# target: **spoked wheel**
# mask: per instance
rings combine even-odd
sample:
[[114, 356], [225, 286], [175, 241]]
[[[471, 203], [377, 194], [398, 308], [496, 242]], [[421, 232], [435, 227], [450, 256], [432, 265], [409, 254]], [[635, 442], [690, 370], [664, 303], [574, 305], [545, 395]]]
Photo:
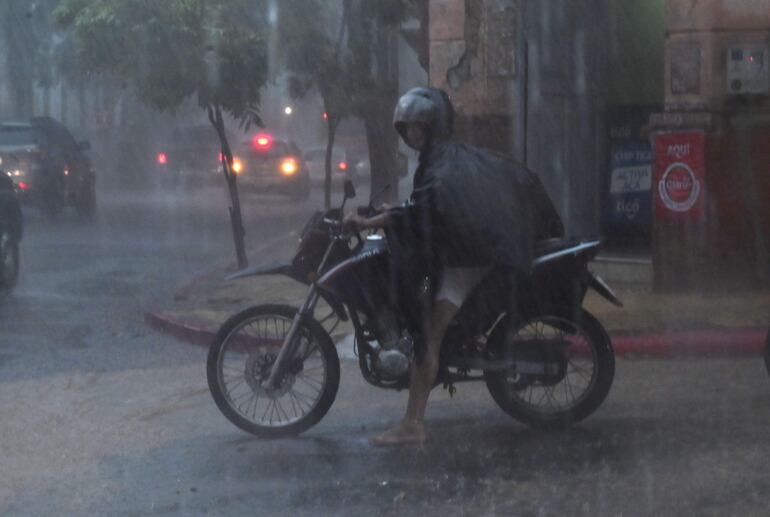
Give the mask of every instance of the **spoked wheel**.
[[553, 310], [546, 314], [533, 317], [510, 329], [504, 320], [498, 324], [489, 341], [490, 352], [498, 355], [500, 359], [514, 359], [515, 366], [503, 371], [485, 371], [485, 378], [488, 389], [496, 402], [506, 413], [523, 422], [539, 428], [562, 428], [585, 418], [598, 408], [609, 392], [614, 376], [614, 355], [609, 338], [600, 323], [586, 311]]
[[265, 305], [250, 308], [232, 317], [222, 326], [210, 348], [207, 364], [207, 374], [209, 387], [216, 404], [225, 416], [238, 427], [257, 436], [271, 438], [295, 435], [313, 426], [325, 415], [335, 398], [339, 384], [340, 369], [338, 356], [333, 343], [321, 325], [314, 320], [303, 320], [296, 335], [297, 345], [294, 357], [289, 358], [287, 371], [273, 388], [265, 385], [285, 337], [297, 312], [296, 308], [279, 305]]

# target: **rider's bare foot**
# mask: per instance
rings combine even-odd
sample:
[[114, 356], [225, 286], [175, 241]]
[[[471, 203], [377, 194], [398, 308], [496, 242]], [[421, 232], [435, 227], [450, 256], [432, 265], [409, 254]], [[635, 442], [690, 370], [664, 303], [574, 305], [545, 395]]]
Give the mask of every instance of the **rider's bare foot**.
[[422, 443], [425, 439], [424, 429], [422, 423], [403, 422], [375, 437], [370, 439], [370, 444], [377, 446], [386, 446], [407, 444], [414, 443]]

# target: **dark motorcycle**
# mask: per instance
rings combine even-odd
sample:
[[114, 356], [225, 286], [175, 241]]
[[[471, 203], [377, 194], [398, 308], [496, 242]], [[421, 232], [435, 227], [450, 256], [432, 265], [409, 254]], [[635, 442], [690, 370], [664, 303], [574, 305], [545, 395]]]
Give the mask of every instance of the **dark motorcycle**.
[[[290, 264], [242, 270], [229, 278], [282, 273], [311, 287], [300, 309], [284, 305], [259, 305], [244, 310], [224, 322], [210, 348], [207, 364], [208, 383], [214, 399], [221, 412], [238, 427], [263, 438], [295, 435], [315, 425], [326, 413], [337, 395], [340, 373], [339, 356], [329, 333], [314, 315], [321, 298], [331, 309], [330, 317], [351, 322], [355, 332], [354, 346], [362, 374], [369, 383], [382, 388], [401, 389], [408, 387], [410, 358], [413, 354], [413, 333], [392, 301], [387, 240], [377, 233], [364, 238], [341, 223], [346, 200], [355, 196], [352, 184], [346, 184], [342, 207], [314, 215], [303, 230], [297, 252]], [[597, 409], [608, 393], [614, 377], [614, 354], [609, 337], [600, 323], [580, 305], [589, 286], [615, 305], [622, 305], [605, 283], [586, 268], [598, 250], [600, 242], [574, 242], [558, 239], [540, 243], [530, 276], [516, 284], [516, 312], [511, 314], [506, 302], [510, 297], [499, 273], [493, 270], [464, 304], [448, 330], [443, 343], [437, 383], [454, 390], [455, 382], [484, 380], [495, 402], [512, 417], [536, 427], [555, 428], [581, 421]], [[422, 285], [415, 291], [432, 292], [428, 286]]]

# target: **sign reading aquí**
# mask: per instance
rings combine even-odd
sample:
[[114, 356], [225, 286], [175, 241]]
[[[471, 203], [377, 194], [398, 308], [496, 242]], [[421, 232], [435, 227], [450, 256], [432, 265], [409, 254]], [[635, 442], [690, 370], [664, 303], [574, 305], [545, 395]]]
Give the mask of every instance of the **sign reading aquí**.
[[657, 134], [655, 138], [655, 173], [654, 192], [656, 217], [665, 220], [693, 220], [700, 221], [705, 219], [704, 186], [704, 162], [705, 136], [703, 132]]

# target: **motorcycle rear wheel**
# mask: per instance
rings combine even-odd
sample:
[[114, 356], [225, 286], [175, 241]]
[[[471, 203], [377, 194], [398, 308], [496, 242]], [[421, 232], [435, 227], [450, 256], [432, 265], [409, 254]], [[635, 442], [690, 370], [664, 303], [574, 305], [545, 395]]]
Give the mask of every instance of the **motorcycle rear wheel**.
[[339, 384], [340, 372], [339, 358], [330, 337], [319, 323], [312, 319], [303, 319], [297, 332], [300, 340], [294, 358], [289, 358], [288, 369], [276, 388], [268, 389], [263, 386], [283, 341], [297, 312], [296, 308], [283, 305], [262, 305], [249, 308], [229, 318], [219, 330], [210, 348], [207, 363], [207, 376], [210, 391], [220, 411], [234, 424], [242, 430], [263, 438], [276, 438], [296, 435], [315, 425], [327, 412], [335, 399]]
[[551, 362], [560, 364], [559, 372], [551, 377], [523, 374], [512, 371], [485, 371], [485, 381], [490, 394], [501, 409], [516, 419], [534, 427], [546, 429], [558, 429], [567, 427], [582, 420], [594, 412], [603, 402], [610, 390], [614, 377], [615, 360], [610, 340], [603, 326], [586, 310], [571, 311], [564, 309], [555, 309], [546, 313], [526, 319], [513, 327], [513, 338], [505, 340], [508, 326], [505, 319], [498, 323], [489, 340], [488, 346], [503, 357], [516, 357], [517, 351], [516, 344], [525, 341], [550, 352], [542, 352]]

